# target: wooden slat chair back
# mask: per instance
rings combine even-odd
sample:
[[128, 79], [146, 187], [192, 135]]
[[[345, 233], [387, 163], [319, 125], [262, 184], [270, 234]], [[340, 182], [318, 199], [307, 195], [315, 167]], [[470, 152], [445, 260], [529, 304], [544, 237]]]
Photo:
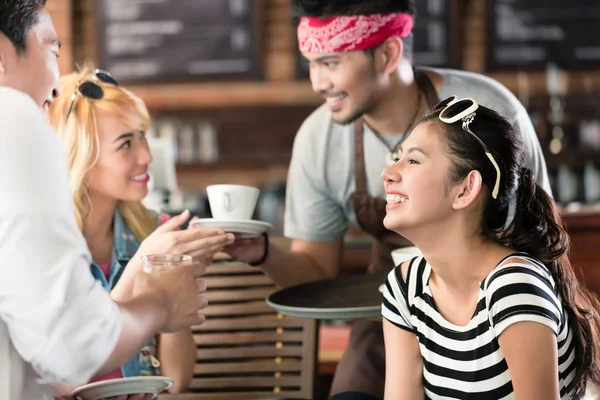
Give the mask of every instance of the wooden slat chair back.
[[189, 388], [190, 393], [160, 396], [161, 400], [209, 399], [214, 400], [246, 400], [272, 398], [313, 399], [318, 346], [317, 322], [313, 320], [287, 317], [277, 313], [265, 303], [265, 298], [278, 289], [271, 279], [258, 268], [254, 268], [242, 263], [212, 264], [207, 270], [206, 276], [209, 305], [205, 310], [206, 323], [193, 327], [194, 339], [197, 345], [197, 360], [194, 377]]

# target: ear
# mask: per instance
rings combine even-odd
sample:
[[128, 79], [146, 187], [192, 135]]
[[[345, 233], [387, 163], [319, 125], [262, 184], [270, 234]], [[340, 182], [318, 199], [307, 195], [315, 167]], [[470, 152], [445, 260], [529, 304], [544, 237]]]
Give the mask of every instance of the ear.
[[6, 54], [7, 50], [6, 44], [7, 46], [8, 39], [4, 34], [0, 32], [0, 76], [5, 74], [6, 68], [6, 63], [8, 54], [7, 53]]
[[403, 44], [402, 40], [398, 37], [390, 37], [383, 42], [381, 46], [383, 57], [383, 61], [384, 73], [388, 74], [392, 74], [396, 72], [403, 55]]
[[4, 75], [10, 70], [15, 68], [14, 64], [14, 60], [18, 59], [18, 55], [15, 47], [11, 41], [4, 33], [0, 32], [0, 78]]
[[454, 200], [452, 204], [453, 209], [457, 210], [464, 209], [475, 203], [478, 198], [482, 188], [482, 177], [479, 171], [472, 170], [463, 180], [463, 181], [456, 185], [452, 190], [454, 196]]

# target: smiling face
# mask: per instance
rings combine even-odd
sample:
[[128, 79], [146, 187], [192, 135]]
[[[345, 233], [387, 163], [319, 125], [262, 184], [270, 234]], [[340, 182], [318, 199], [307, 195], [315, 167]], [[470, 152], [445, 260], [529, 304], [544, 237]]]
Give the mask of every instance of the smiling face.
[[317, 53], [302, 53], [310, 65], [310, 77], [313, 89], [325, 99], [335, 122], [343, 124], [348, 124], [365, 114], [375, 109], [380, 98], [382, 89], [378, 84], [372, 58], [365, 51], [351, 51], [347, 52], [323, 54]]
[[451, 162], [446, 151], [444, 141], [439, 139], [443, 133], [438, 125], [426, 121], [417, 126], [402, 145], [398, 152], [397, 161], [382, 172], [387, 196], [387, 212], [384, 222], [385, 227], [396, 232], [400, 232], [404, 235], [416, 227], [422, 228], [432, 224], [442, 224], [453, 215], [455, 208], [454, 201], [460, 190], [460, 186], [451, 184], [449, 177]]
[[97, 118], [99, 152], [97, 161], [88, 174], [87, 184], [92, 194], [92, 200], [102, 198], [118, 201], [140, 201], [148, 194], [147, 184], [149, 180], [148, 172], [148, 166], [152, 159], [144, 131], [132, 127], [115, 117], [99, 114]]
[[37, 22], [26, 34], [26, 51], [19, 53], [12, 43], [4, 34], [0, 33], [0, 86], [8, 86], [30, 95], [39, 106], [43, 108], [49, 107], [53, 100], [58, 94], [58, 81], [59, 77], [58, 56], [60, 45], [59, 39], [50, 16], [44, 8], [40, 8]]

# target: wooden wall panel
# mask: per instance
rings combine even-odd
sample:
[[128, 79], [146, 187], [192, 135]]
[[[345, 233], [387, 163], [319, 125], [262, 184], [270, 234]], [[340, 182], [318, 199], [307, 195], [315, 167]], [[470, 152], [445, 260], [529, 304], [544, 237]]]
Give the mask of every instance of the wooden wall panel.
[[[289, 0], [265, 0], [264, 21], [266, 25], [265, 33], [264, 56], [265, 78], [267, 82], [277, 82], [294, 80], [297, 52], [295, 35], [288, 8]], [[66, 66], [75, 62], [81, 63], [86, 59], [95, 59], [96, 49], [96, 28], [93, 13], [95, 0], [76, 0], [71, 7], [71, 0], [48, 0], [48, 8], [53, 11], [58, 30], [65, 43], [65, 50], [72, 45], [73, 56], [62, 57], [61, 66], [68, 70]], [[461, 17], [456, 29], [460, 29], [464, 44], [463, 55], [463, 69], [484, 73], [487, 40], [486, 7], [486, 0], [461, 0]], [[504, 84], [516, 94], [519, 90], [519, 86], [528, 85], [531, 94], [546, 94], [546, 71], [522, 72], [520, 81], [516, 72], [498, 72], [490, 75]], [[588, 91], [600, 89], [600, 69], [568, 73], [568, 87], [569, 91]], [[309, 85], [292, 85], [283, 90], [300, 93], [298, 101], [302, 104], [318, 103], [320, 99], [309, 95]], [[251, 94], [265, 95], [270, 89], [281, 92], [281, 87], [272, 85], [264, 89], [249, 88]], [[185, 102], [200, 106], [205, 104], [194, 99], [192, 93], [187, 95], [183, 103], [175, 105], [185, 107]], [[284, 103], [291, 104], [293, 100], [278, 93], [267, 103], [273, 105], [280, 99], [284, 99]], [[152, 97], [151, 101], [156, 103], [157, 107], [176, 108], [171, 104], [165, 104]], [[249, 105], [247, 100], [242, 99], [244, 107]], [[219, 107], [228, 103], [217, 101]], [[149, 91], [142, 94], [150, 96]], [[71, 20], [65, 15], [72, 15]], [[258, 95], [257, 102], [262, 102]]]

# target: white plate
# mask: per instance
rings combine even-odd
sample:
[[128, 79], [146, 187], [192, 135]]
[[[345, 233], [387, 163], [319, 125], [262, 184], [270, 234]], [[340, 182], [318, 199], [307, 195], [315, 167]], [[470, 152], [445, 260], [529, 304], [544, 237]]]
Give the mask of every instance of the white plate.
[[253, 220], [221, 220], [210, 218], [204, 218], [190, 221], [190, 225], [193, 226], [208, 228], [221, 228], [228, 232], [237, 233], [241, 233], [243, 238], [253, 238], [272, 228], [271, 224], [266, 222]]
[[136, 377], [112, 379], [93, 383], [82, 386], [74, 390], [72, 394], [76, 400], [110, 400], [114, 397], [121, 395], [125, 395], [143, 393], [150, 393], [156, 395], [167, 389], [173, 385], [173, 380], [169, 378], [161, 376], [150, 376], [146, 377]]

